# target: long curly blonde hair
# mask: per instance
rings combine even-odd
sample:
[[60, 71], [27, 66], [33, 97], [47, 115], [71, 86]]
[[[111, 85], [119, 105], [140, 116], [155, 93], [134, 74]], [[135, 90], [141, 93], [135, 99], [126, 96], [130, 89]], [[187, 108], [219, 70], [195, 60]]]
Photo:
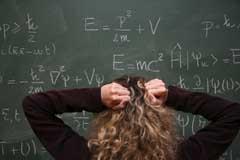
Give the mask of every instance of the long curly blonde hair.
[[130, 93], [131, 99], [124, 109], [118, 110], [107, 110], [98, 114], [92, 122], [88, 139], [88, 146], [92, 154], [92, 160], [175, 160], [177, 150], [177, 146], [178, 139], [176, 135], [176, 131], [174, 113], [169, 107], [163, 106], [154, 106], [149, 103], [147, 93], [144, 86], [145, 80], [143, 77], [135, 77], [123, 76], [113, 81], [129, 89]]

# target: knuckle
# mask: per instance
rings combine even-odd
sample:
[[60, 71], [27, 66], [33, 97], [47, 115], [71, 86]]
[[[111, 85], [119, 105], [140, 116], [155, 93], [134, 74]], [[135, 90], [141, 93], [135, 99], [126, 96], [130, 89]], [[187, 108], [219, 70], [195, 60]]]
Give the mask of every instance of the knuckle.
[[113, 102], [114, 101], [118, 98], [114, 95], [112, 97]]
[[166, 89], [165, 87], [165, 93], [169, 92], [168, 91], [167, 87]]
[[111, 91], [110, 89], [111, 94], [115, 94], [116, 93], [116, 89], [113, 87], [111, 87]]
[[115, 84], [113, 81], [111, 84], [111, 86], [112, 88]]

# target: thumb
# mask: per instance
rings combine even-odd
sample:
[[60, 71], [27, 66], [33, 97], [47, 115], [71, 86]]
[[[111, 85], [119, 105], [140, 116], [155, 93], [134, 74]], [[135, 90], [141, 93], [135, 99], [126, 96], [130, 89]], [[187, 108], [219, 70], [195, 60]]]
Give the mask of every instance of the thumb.
[[122, 109], [125, 108], [127, 103], [129, 102], [130, 98], [126, 98], [122, 100], [121, 101], [121, 102], [117, 105], [113, 107], [114, 110], [118, 109]]
[[120, 107], [124, 108], [129, 101], [130, 101], [130, 97], [124, 99], [120, 102], [119, 106], [120, 104]]

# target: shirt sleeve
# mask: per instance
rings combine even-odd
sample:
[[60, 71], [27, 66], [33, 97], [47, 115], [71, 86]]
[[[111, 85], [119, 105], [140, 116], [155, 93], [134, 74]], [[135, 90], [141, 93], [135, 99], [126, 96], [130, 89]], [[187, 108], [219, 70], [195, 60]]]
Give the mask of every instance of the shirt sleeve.
[[217, 160], [224, 152], [230, 145], [234, 139], [237, 135], [240, 128], [240, 104], [217, 96], [213, 96], [206, 93], [198, 92], [192, 92], [185, 89], [179, 88], [175, 86], [168, 86], [168, 96], [166, 101], [166, 105], [172, 107], [177, 110], [203, 116], [211, 122], [208, 125], [201, 129], [196, 133], [184, 141], [181, 146], [182, 150], [181, 150], [185, 160]]
[[104, 110], [107, 108], [102, 104], [101, 97], [100, 88], [76, 88], [74, 89], [69, 89], [51, 90], [44, 92], [36, 93], [25, 97], [22, 102], [23, 109], [28, 121], [34, 132], [39, 139], [43, 145], [54, 158], [58, 160], [65, 160], [69, 159], [74, 160], [80, 160], [78, 159], [86, 160], [90, 159], [90, 154], [88, 149], [86, 140], [81, 136], [75, 132], [60, 119], [54, 115], [59, 114], [66, 112], [80, 112], [84, 110], [91, 112], [99, 112]]

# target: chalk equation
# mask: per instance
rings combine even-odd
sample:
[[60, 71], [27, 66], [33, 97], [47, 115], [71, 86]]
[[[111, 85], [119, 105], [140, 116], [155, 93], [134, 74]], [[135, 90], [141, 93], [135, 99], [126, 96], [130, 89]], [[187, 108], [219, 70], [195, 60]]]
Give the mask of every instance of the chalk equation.
[[43, 154], [41, 153], [47, 154], [47, 152], [45, 148], [41, 145], [39, 145], [39, 141], [38, 141], [35, 139], [31, 138], [31, 139], [24, 140], [20, 140], [16, 142], [0, 141], [0, 157], [2, 157], [4, 159], [11, 157], [12, 158], [20, 157], [24, 158], [24, 159], [32, 156], [36, 156], [40, 153]]
[[[51, 67], [42, 65], [38, 65], [38, 66], [31, 67], [28, 73], [29, 78], [30, 80], [19, 79], [9, 78], [8, 79], [4, 77], [4, 72], [2, 75], [0, 72], [0, 84], [5, 85], [30, 85], [28, 89], [28, 94], [39, 92], [44, 90], [43, 86], [46, 84], [50, 84], [48, 82], [53, 86], [57, 85], [61, 85], [65, 88], [69, 87], [69, 86], [74, 84], [78, 86], [81, 83], [87, 83], [90, 87], [91, 85], [100, 86], [104, 81], [104, 75], [100, 73], [98, 73], [95, 67], [94, 67], [90, 69], [84, 69], [81, 73], [80, 75], [70, 75], [64, 65], [57, 66], [56, 65], [54, 70], [53, 67]], [[47, 77], [47, 80], [43, 80], [44, 77]]]
[[[179, 134], [184, 137], [188, 137], [194, 134], [199, 130], [203, 128], [207, 125], [210, 123], [206, 120], [206, 119], [201, 116], [195, 116], [197, 115], [190, 116], [186, 114], [178, 113], [177, 113], [176, 117]], [[237, 156], [240, 154], [240, 152], [231, 150], [232, 149], [229, 149], [221, 155], [219, 159], [220, 160], [240, 160], [240, 157]]]
[[[83, 111], [79, 113], [79, 112], [68, 113], [59, 115], [57, 115], [57, 117], [63, 120], [68, 124], [73, 127], [74, 130], [80, 133], [81, 130], [87, 130], [89, 124], [92, 116], [92, 113], [86, 112], [87, 111]], [[15, 108], [11, 106], [12, 107], [1, 107], [0, 110], [0, 121], [5, 125], [11, 127], [14, 125], [18, 125], [23, 122], [25, 121], [26, 123], [26, 118], [23, 112], [21, 112], [19, 108], [21, 108], [22, 107], [17, 107]]]
[[[179, 77], [177, 83], [178, 86], [182, 88], [195, 90], [200, 91], [204, 91], [208, 93], [218, 94], [222, 94], [226, 92], [239, 92], [240, 90], [240, 82], [239, 80], [235, 80], [231, 77], [219, 79], [212, 76], [207, 76], [201, 77], [200, 75], [196, 74], [189, 78], [187, 79], [183, 77], [185, 76], [179, 75]], [[189, 85], [190, 82], [193, 82], [193, 84]]]
[[176, 118], [177, 120], [177, 124], [180, 129], [180, 134], [183, 136], [187, 136], [186, 133], [188, 128], [190, 128], [190, 132], [188, 131], [190, 135], [194, 134], [200, 129], [204, 127], [208, 124], [208, 121], [204, 118], [201, 116], [197, 116], [195, 115], [191, 117], [189, 115], [183, 114], [177, 114]]
[[[51, 157], [45, 148], [41, 145], [39, 141], [34, 138], [28, 138], [30, 139], [23, 140], [19, 140], [15, 142], [4, 141], [0, 141], [0, 155], [1, 159], [8, 160], [18, 158], [26, 159], [35, 157], [39, 157], [40, 154], [46, 158], [47, 155], [48, 159], [52, 159]], [[229, 149], [221, 155], [219, 160], [240, 160], [239, 152], [231, 149]]]
[[[160, 16], [148, 18], [146, 19], [144, 24], [138, 23], [133, 23], [134, 21], [133, 11], [131, 10], [127, 10], [125, 14], [118, 16], [117, 15], [113, 21], [117, 21], [117, 23], [115, 24], [105, 24], [100, 20], [95, 17], [87, 17], [83, 18], [83, 24], [85, 33], [86, 32], [110, 32], [114, 34], [112, 40], [112, 42], [117, 43], [128, 43], [132, 41], [129, 37], [129, 33], [136, 33], [140, 35], [144, 33], [150, 34], [154, 36], [158, 35], [159, 37], [159, 29], [161, 26], [161, 20], [162, 18]], [[201, 29], [205, 38], [208, 38], [211, 31], [216, 30], [224, 29], [233, 31], [237, 32], [240, 31], [240, 21], [238, 22], [234, 21], [229, 15], [225, 14], [223, 14], [222, 19], [222, 23], [214, 22], [216, 21], [205, 20], [201, 22], [200, 21]]]
[[205, 38], [208, 38], [211, 31], [217, 30], [224, 29], [232, 31], [239, 32], [240, 30], [240, 19], [237, 23], [236, 20], [232, 20], [232, 19], [229, 15], [225, 14], [224, 14], [222, 19], [222, 23], [218, 23], [217, 21], [212, 21], [208, 20], [204, 21], [201, 22], [203, 34]]
[[3, 124], [10, 124], [19, 123], [23, 121], [24, 120], [26, 119], [22, 117], [26, 117], [23, 115], [22, 115], [18, 108], [6, 107], [2, 107], [1, 105], [0, 110], [0, 121], [3, 122], [5, 123]]
[[[35, 56], [46, 56], [55, 55], [56, 53], [56, 47], [55, 43], [51, 42], [45, 42], [45, 44], [42, 44], [38, 43], [38, 37], [37, 39], [38, 32], [40, 28], [36, 21], [31, 15], [30, 13], [27, 13], [25, 22], [22, 24], [16, 23], [18, 22], [0, 24], [0, 38], [2, 34], [2, 39], [3, 39], [5, 43], [0, 47], [0, 56], [28, 56], [26, 55]], [[30, 46], [22, 46], [11, 43], [7, 40], [11, 38], [9, 37], [17, 36], [18, 33], [23, 38], [22, 34], [23, 35], [27, 37], [26, 43], [31, 44]]]
[[134, 26], [135, 27], [128, 25], [133, 23], [134, 22], [133, 11], [131, 10], [127, 10], [125, 14], [123, 15], [116, 16], [112, 21], [117, 20], [117, 25], [105, 24], [99, 23], [99, 20], [95, 17], [87, 17], [83, 18], [84, 27], [84, 31], [87, 32], [110, 32], [110, 31], [114, 33], [112, 40], [113, 42], [118, 43], [128, 43], [132, 41], [129, 38], [128, 33], [133, 32], [135, 32], [140, 35], [148, 31], [151, 35], [155, 36], [157, 34], [161, 20], [161, 17], [155, 17], [149, 18], [145, 20], [146, 24], [134, 24]]
[[26, 19], [24, 24], [20, 24], [16, 22], [10, 23], [8, 23], [0, 24], [0, 32], [4, 41], [7, 40], [10, 35], [15, 35], [21, 32], [27, 33], [27, 42], [32, 43], [36, 43], [37, 41], [37, 36], [36, 38], [39, 29], [39, 25], [37, 23], [36, 25], [35, 19], [30, 15], [32, 14], [28, 13], [26, 15]]
[[190, 70], [191, 67], [204, 68], [208, 68], [216, 66], [217, 64], [224, 65], [228, 64], [235, 65], [240, 65], [240, 48], [232, 48], [228, 49], [228, 52], [226, 58], [218, 58], [217, 54], [211, 53], [206, 53], [200, 50], [195, 50], [183, 49], [182, 44], [178, 43], [169, 51], [167, 51], [171, 53], [167, 53], [161, 52], [156, 53], [156, 58], [148, 61], [144, 60], [139, 59], [135, 59], [134, 62], [128, 63], [130, 62], [125, 62], [127, 58], [126, 54], [122, 53], [118, 54], [113, 54], [112, 63], [112, 69], [115, 71], [134, 70], [139, 71], [156, 72], [160, 72], [160, 65], [164, 63], [170, 64], [170, 68], [173, 69], [186, 69], [186, 71]]
[[92, 113], [84, 111], [80, 112], [66, 113], [57, 115], [57, 117], [63, 120], [76, 131], [80, 133], [81, 130], [86, 131], [90, 123], [92, 117], [93, 117]]
[[56, 47], [55, 43], [46, 43], [48, 44], [43, 44], [42, 47], [30, 47], [32, 48], [26, 47], [22, 47], [15, 45], [8, 45], [5, 47], [0, 48], [0, 56], [32, 56], [48, 56], [55, 55], [56, 53]]

